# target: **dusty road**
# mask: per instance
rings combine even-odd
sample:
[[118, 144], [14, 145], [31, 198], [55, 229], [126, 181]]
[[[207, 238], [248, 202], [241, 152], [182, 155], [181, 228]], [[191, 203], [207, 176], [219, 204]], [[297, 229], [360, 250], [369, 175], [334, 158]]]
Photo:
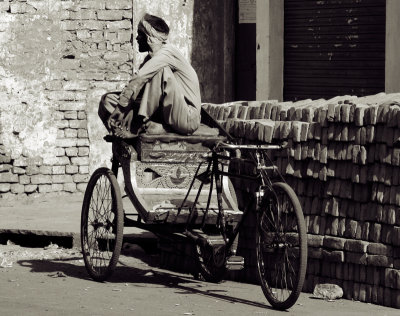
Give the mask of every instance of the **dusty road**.
[[146, 255], [140, 250], [136, 251], [135, 257], [123, 255], [117, 268], [109, 282], [97, 283], [88, 278], [79, 250], [69, 249], [60, 249], [55, 246], [44, 248], [23, 248], [16, 245], [0, 245], [0, 315], [7, 315], [210, 315], [335, 315], [400, 315], [399, 310], [364, 303], [340, 300], [334, 302], [312, 299], [310, 294], [303, 293], [296, 304], [287, 312], [279, 312], [271, 309], [265, 299], [259, 286], [237, 283], [228, 281], [220, 284], [212, 284], [194, 280], [191, 276], [168, 271], [157, 268], [157, 256]]

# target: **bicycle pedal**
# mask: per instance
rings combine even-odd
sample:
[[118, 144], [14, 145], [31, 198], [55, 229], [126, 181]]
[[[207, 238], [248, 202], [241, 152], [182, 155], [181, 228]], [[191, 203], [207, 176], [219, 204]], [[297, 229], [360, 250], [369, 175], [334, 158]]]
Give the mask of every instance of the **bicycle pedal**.
[[233, 255], [233, 256], [228, 257], [226, 263], [226, 268], [229, 270], [242, 270], [244, 267], [244, 257], [240, 256]]

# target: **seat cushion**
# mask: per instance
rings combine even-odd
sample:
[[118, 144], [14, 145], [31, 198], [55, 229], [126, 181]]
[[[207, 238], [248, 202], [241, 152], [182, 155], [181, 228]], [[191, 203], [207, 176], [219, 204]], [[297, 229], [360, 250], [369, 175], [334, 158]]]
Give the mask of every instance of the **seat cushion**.
[[168, 161], [173, 162], [180, 161], [184, 162], [185, 161], [196, 162], [205, 160], [205, 155], [216, 142], [227, 140], [225, 136], [219, 136], [219, 130], [216, 128], [212, 128], [205, 125], [201, 124], [198, 130], [191, 135], [188, 136], [166, 131], [162, 134], [158, 134], [144, 133], [139, 136], [137, 147], [140, 161], [144, 162], [157, 161]]

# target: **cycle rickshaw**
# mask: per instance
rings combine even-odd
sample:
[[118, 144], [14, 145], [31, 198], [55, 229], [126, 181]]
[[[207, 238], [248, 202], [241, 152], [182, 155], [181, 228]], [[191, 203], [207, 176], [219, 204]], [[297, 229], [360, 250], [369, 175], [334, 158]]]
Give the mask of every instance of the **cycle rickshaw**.
[[[266, 298], [274, 308], [282, 310], [290, 308], [296, 301], [301, 291], [305, 277], [307, 261], [307, 238], [304, 218], [299, 201], [295, 193], [282, 177], [275, 177], [278, 172], [268, 153], [282, 147], [278, 145], [254, 145], [238, 144], [203, 108], [202, 113], [202, 124], [198, 132], [190, 136], [168, 133], [161, 135], [142, 135], [131, 143], [109, 136], [104, 138], [112, 143], [113, 156], [111, 170], [107, 168], [98, 168], [90, 178], [84, 197], [81, 218], [81, 243], [84, 262], [89, 275], [96, 281], [106, 281], [116, 267], [122, 246], [124, 225], [143, 228], [156, 234], [179, 234], [192, 243], [199, 271], [206, 281], [215, 282], [221, 281], [226, 270], [244, 268], [244, 258], [236, 254], [237, 238], [239, 230], [249, 213], [254, 212], [256, 217], [255, 246], [259, 282]], [[254, 183], [255, 191], [248, 199], [248, 205], [239, 210], [233, 184], [235, 178]], [[120, 187], [117, 180], [119, 169], [122, 169], [125, 193], [137, 211], [137, 215], [125, 213], [123, 206]], [[245, 174], [232, 167], [242, 163], [251, 164], [252, 172]]]

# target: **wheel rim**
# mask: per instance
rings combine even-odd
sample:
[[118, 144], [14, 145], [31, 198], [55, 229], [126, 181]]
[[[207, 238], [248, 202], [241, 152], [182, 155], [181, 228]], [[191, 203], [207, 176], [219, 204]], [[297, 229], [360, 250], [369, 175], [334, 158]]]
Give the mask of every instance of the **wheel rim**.
[[103, 173], [97, 180], [93, 188], [90, 201], [87, 207], [87, 211], [86, 222], [84, 226], [84, 243], [83, 245], [86, 259], [90, 268], [95, 275], [101, 276], [107, 273], [110, 263], [112, 259], [116, 241], [117, 227], [117, 208], [114, 190], [110, 181]]
[[266, 295], [276, 304], [287, 302], [294, 292], [299, 291], [298, 287], [300, 275], [300, 248], [301, 243], [299, 231], [300, 229], [294, 206], [286, 192], [278, 189], [272, 199], [267, 206], [262, 208], [262, 212], [259, 219], [257, 239], [257, 247], [258, 267], [264, 292], [267, 291]]

